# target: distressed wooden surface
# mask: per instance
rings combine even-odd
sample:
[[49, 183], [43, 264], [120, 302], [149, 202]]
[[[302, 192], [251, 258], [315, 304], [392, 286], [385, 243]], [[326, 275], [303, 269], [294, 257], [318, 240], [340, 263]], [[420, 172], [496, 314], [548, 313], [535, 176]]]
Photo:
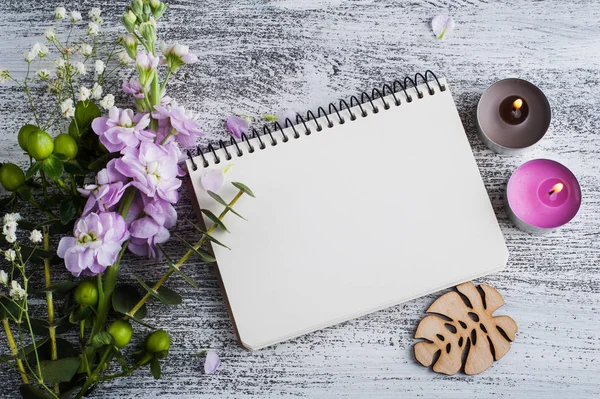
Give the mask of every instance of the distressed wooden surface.
[[[428, 21], [447, 7], [430, 0], [396, 1], [289, 0], [267, 1], [173, 1], [160, 29], [164, 39], [185, 41], [200, 57], [199, 63], [174, 78], [170, 94], [200, 114], [207, 133], [203, 145], [226, 135], [221, 121], [233, 112], [259, 116], [286, 107], [304, 111], [395, 78], [430, 68], [449, 79], [460, 113], [510, 250], [509, 264], [505, 271], [477, 280], [496, 287], [507, 302], [497, 313], [512, 315], [520, 328], [510, 353], [480, 376], [439, 376], [416, 363], [412, 353], [416, 325], [435, 296], [431, 295], [252, 354], [237, 345], [213, 271], [206, 265], [191, 263], [187, 271], [202, 287], [196, 292], [177, 279], [168, 284], [184, 293], [184, 305], [172, 309], [152, 303], [150, 323], [170, 330], [175, 344], [163, 369], [163, 379], [154, 381], [147, 370], [103, 386], [93, 398], [177, 397], [181, 398], [326, 397], [354, 398], [443, 397], [471, 398], [490, 397], [597, 398], [600, 391], [600, 238], [600, 94], [600, 3], [591, 0], [503, 1], [458, 0], [449, 5], [458, 27], [452, 35], [442, 42], [433, 38]], [[583, 190], [583, 205], [577, 218], [557, 233], [537, 238], [516, 230], [509, 224], [500, 199], [508, 176], [519, 164], [536, 157], [547, 157], [567, 164], [579, 179]], [[477, 139], [473, 119], [476, 103], [483, 90], [496, 80], [518, 76], [537, 84], [549, 98], [554, 114], [549, 133], [534, 151], [522, 156], [506, 157], [489, 152]], [[22, 1], [0, 1], [0, 66], [23, 73], [22, 53], [40, 37], [56, 4], [48, 0]], [[1, 87], [0, 92], [0, 159], [23, 162], [15, 140], [18, 126], [28, 120], [25, 103], [12, 87]], [[201, 361], [188, 355], [207, 347], [216, 349], [222, 357], [222, 369], [215, 375], [203, 376]], [[126, 257], [123, 280], [131, 280], [130, 271], [157, 277], [165, 268], [160, 263]], [[18, 382], [15, 373], [1, 366], [0, 398], [12, 398]], [[107, 23], [116, 23], [125, 4], [104, 0], [96, 4], [105, 9]], [[192, 215], [188, 197], [183, 195], [178, 208], [181, 215]], [[365, 133], [365, 144], [376, 156], [378, 144]], [[91, 8], [91, 1], [75, 6], [82, 11]], [[185, 250], [172, 244], [172, 253]], [[176, 229], [188, 235], [182, 223]]]

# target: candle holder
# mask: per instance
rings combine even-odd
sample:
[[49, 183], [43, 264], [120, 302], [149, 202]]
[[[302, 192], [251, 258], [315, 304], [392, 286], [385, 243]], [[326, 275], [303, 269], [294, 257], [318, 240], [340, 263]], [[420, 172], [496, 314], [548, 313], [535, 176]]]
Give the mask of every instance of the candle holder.
[[581, 190], [577, 179], [570, 170], [558, 162], [546, 159], [535, 159], [525, 163], [515, 170], [508, 182], [504, 200], [508, 216], [518, 229], [535, 234], [542, 234], [554, 231], [574, 218], [581, 206]]
[[538, 142], [546, 133], [550, 124], [551, 116], [551, 111], [549, 103], [546, 97], [540, 89], [531, 83], [521, 79], [511, 78], [496, 82], [485, 91], [479, 101], [476, 113], [476, 125], [480, 137], [487, 147], [498, 153], [505, 154], [514, 154], [524, 151]]

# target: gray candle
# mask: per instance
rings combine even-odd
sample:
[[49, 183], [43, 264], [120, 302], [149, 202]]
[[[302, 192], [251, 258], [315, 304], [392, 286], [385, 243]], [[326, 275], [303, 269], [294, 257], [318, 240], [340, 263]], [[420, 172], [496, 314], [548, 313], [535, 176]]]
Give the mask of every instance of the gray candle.
[[531, 83], [522, 79], [510, 78], [495, 83], [484, 92], [477, 106], [476, 117], [477, 130], [483, 142], [492, 150], [498, 153], [507, 154], [522, 152], [537, 143], [545, 134], [548, 129], [551, 118], [551, 112], [549, 103], [546, 97], [540, 89]]

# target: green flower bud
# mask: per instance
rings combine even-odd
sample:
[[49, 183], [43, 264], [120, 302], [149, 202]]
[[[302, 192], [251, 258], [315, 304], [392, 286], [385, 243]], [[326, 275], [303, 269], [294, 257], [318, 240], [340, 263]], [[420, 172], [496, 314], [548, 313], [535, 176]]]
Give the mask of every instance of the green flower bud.
[[68, 160], [74, 159], [78, 152], [78, 146], [75, 140], [68, 134], [63, 133], [57, 136], [54, 140], [54, 153], [58, 153], [62, 154], [66, 156]]
[[158, 0], [150, 0], [150, 7], [151, 9], [155, 19], [159, 19], [164, 13], [166, 11], [167, 5], [164, 3]]
[[146, 22], [141, 23], [138, 28], [142, 36], [148, 43], [149, 47], [154, 48], [156, 41], [156, 23], [153, 17], [149, 17], [151, 18]]
[[11, 191], [15, 191], [22, 186], [25, 182], [25, 176], [23, 171], [16, 165], [12, 163], [6, 163], [0, 167], [0, 183], [6, 190]]
[[143, 20], [142, 15], [143, 17], [143, 4], [142, 0], [133, 0], [129, 8], [134, 14], [137, 17], [142, 20]]
[[87, 280], [80, 283], [77, 287], [74, 294], [74, 298], [77, 303], [83, 306], [95, 306], [98, 301], [98, 289], [96, 283], [90, 280]]
[[54, 148], [54, 143], [51, 136], [46, 132], [38, 129], [38, 130], [30, 133], [27, 142], [27, 149], [30, 156], [39, 161], [45, 159], [50, 156], [53, 152]]
[[163, 330], [156, 330], [147, 337], [145, 341], [145, 347], [147, 352], [154, 355], [160, 359], [164, 358], [168, 353], [171, 343], [170, 338], [167, 332]]
[[135, 14], [130, 10], [129, 9], [122, 17], [122, 22], [128, 32], [133, 33], [135, 29], [135, 25], [137, 18]]
[[117, 39], [118, 43], [122, 45], [126, 49], [127, 53], [130, 58], [135, 59], [137, 55], [137, 48], [139, 43], [137, 38], [131, 34], [123, 34]]
[[122, 348], [129, 344], [131, 340], [133, 333], [132, 327], [128, 321], [122, 320], [117, 320], [110, 325], [107, 331], [112, 335], [115, 341], [115, 347]]

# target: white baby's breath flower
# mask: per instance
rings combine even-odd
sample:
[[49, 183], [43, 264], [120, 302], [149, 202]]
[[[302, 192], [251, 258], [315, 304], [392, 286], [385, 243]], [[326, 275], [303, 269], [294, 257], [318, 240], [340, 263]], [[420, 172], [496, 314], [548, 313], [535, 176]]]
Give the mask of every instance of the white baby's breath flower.
[[[9, 249], [5, 251], [4, 252], [5, 259], [9, 262], [11, 262], [15, 261], [16, 257], [16, 254], [14, 250], [13, 249]], [[6, 282], [3, 283], [6, 285]], [[1, 276], [1, 272], [0, 274]]]
[[39, 52], [41, 48], [41, 44], [38, 42], [36, 42], [32, 47], [30, 51], [35, 54], [39, 53]]
[[99, 103], [101, 107], [107, 110], [114, 106], [114, 96], [111, 94], [107, 94]]
[[82, 76], [86, 74], [86, 67], [84, 63], [80, 61], [81, 62], [77, 62], [74, 66], [77, 74]]
[[95, 83], [91, 90], [92, 96], [95, 99], [99, 100], [102, 96], [103, 91], [102, 86], [97, 83]]
[[81, 86], [79, 90], [79, 100], [81, 101], [85, 101], [89, 99], [91, 94], [91, 90], [83, 86]]
[[71, 11], [70, 16], [71, 21], [72, 23], [76, 23], [82, 19], [82, 16], [80, 12], [76, 11]]
[[3, 223], [6, 224], [11, 222], [15, 222], [15, 223], [19, 222], [22, 218], [20, 214], [18, 213], [8, 213], [4, 215], [3, 219]]
[[10, 79], [10, 75], [9, 71], [5, 68], [0, 68], [0, 83], [4, 83]]
[[[0, 270], [0, 285], [2, 285], [6, 286], [8, 283], [8, 277], [7, 273], [3, 270]], [[5, 257], [6, 256], [6, 252], [8, 252], [7, 250], [5, 253]]]
[[25, 61], [29, 63], [33, 61], [36, 57], [37, 56], [37, 52], [34, 52], [31, 51], [24, 53], [24, 57]]
[[38, 52], [39, 57], [42, 58], [48, 55], [49, 51], [48, 47], [44, 45], [41, 45]]
[[66, 16], [66, 9], [63, 7], [56, 7], [54, 13], [56, 19], [64, 19]]
[[128, 55], [126, 51], [122, 51], [117, 54], [117, 56], [118, 60], [121, 65], [128, 65], [131, 61], [132, 63], [132, 58]]
[[90, 9], [88, 13], [89, 18], [93, 21], [95, 21], [100, 18], [100, 15], [102, 11], [100, 8], [95, 7], [91, 9]]
[[44, 36], [47, 40], [52, 42], [53, 41], [56, 39], [56, 34], [53, 29], [52, 27], [49, 27], [45, 30], [44, 35]]
[[16, 241], [16, 234], [8, 234], [4, 236], [7, 242], [12, 244], [13, 243]]
[[13, 221], [8, 221], [10, 222], [5, 222], [3, 226], [3, 234], [6, 235], [16, 234], [17, 226], [17, 222]]
[[95, 63], [95, 72], [97, 75], [101, 75], [104, 71], [105, 69], [105, 65], [103, 61], [101, 60], [96, 60]]
[[21, 300], [25, 298], [26, 294], [26, 292], [16, 280], [11, 281], [11, 288], [9, 292], [9, 295], [15, 300]]
[[55, 64], [58, 69], [65, 69], [66, 65], [66, 64], [65, 60], [61, 58], [62, 59], [59, 59], [55, 60]]
[[91, 55], [93, 50], [92, 46], [86, 43], [84, 43], [79, 46], [79, 53], [86, 57]]
[[31, 231], [29, 239], [33, 242], [31, 243], [37, 243], [35, 244], [42, 242], [43, 237], [41, 232], [39, 230], [35, 230], [35, 229]]
[[36, 74], [42, 81], [47, 81], [50, 77], [50, 71], [47, 69], [41, 69], [37, 71]]
[[93, 35], [98, 35], [100, 28], [100, 27], [97, 23], [93, 22], [89, 22], [88, 27], [88, 34]]
[[64, 101], [60, 104], [61, 109], [61, 113], [64, 117], [69, 118], [74, 116], [75, 109], [74, 108], [73, 100], [72, 99], [68, 99]]

